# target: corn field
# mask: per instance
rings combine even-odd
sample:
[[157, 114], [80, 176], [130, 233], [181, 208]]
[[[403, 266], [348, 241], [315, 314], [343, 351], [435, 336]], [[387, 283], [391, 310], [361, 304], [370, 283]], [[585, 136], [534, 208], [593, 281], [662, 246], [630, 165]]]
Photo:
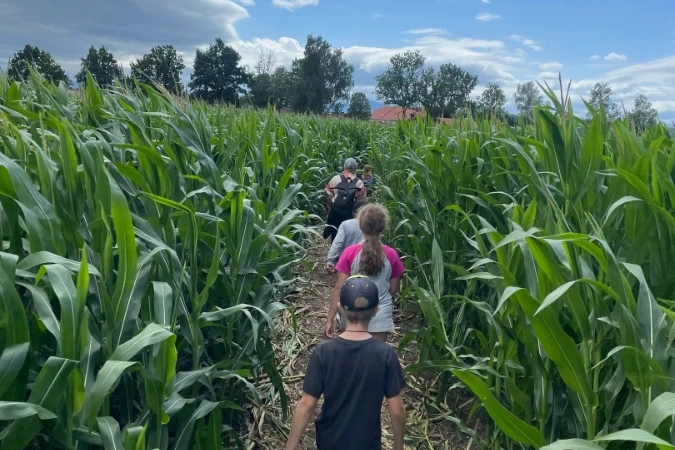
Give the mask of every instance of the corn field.
[[452, 404], [457, 381], [472, 390], [491, 419], [485, 437], [476, 440], [485, 448], [547, 447], [553, 449], [643, 448], [646, 443], [669, 449], [675, 442], [675, 346], [675, 274], [671, 266], [675, 249], [674, 185], [675, 146], [664, 125], [638, 137], [623, 120], [610, 125], [598, 110], [589, 123], [575, 116], [570, 102], [562, 102], [551, 90], [547, 91], [554, 107], [537, 111], [534, 124], [521, 123], [513, 128], [496, 123], [461, 120], [448, 127], [430, 127], [423, 122], [399, 124], [392, 135], [374, 140], [368, 159], [380, 176], [396, 229], [391, 234], [393, 245], [408, 256], [408, 266], [415, 269], [408, 283], [408, 295], [419, 303], [428, 325], [407, 337], [421, 342], [422, 355], [413, 370], [443, 373], [437, 394], [438, 402]]
[[349, 141], [342, 130], [320, 121], [275, 117], [274, 112], [245, 114], [167, 99], [147, 86], [144, 93], [132, 94], [121, 88], [103, 93], [92, 81], [78, 98], [71, 97], [64, 88], [46, 84], [37, 77], [20, 84], [0, 79], [0, 240], [2, 325], [0, 337], [0, 437], [3, 449], [28, 448], [242, 448], [238, 437], [246, 421], [246, 408], [260, 399], [254, 381], [267, 376], [286, 403], [270, 339], [270, 325], [282, 306], [278, 300], [293, 280], [292, 266], [302, 259], [314, 208], [323, 205], [321, 194], [302, 187], [319, 185], [334, 170], [326, 161], [340, 161], [360, 138], [365, 147], [368, 134], [357, 129]]
[[485, 431], [477, 435], [457, 417], [447, 417], [469, 433], [481, 449], [547, 448], [552, 449], [671, 448], [675, 442], [675, 309], [675, 219], [673, 212], [675, 151], [665, 126], [637, 136], [626, 121], [609, 124], [597, 110], [589, 123], [576, 117], [570, 105], [548, 92], [554, 107], [537, 111], [534, 123], [509, 127], [498, 122], [459, 120], [447, 127], [419, 120], [390, 126], [214, 107], [164, 95], [147, 86], [99, 90], [92, 80], [77, 95], [34, 76], [19, 84], [0, 77], [0, 440], [3, 449], [141, 449], [243, 448], [251, 407], [266, 400], [255, 383], [268, 379], [284, 413], [289, 407], [275, 359], [273, 325], [295, 280], [294, 266], [302, 261], [325, 204], [322, 188], [349, 155], [373, 166], [378, 181], [377, 196], [392, 213], [389, 242], [403, 253], [409, 270], [402, 299], [404, 307], [421, 308], [426, 323], [400, 344], [418, 343], [421, 358], [410, 370], [438, 375], [435, 404], [453, 405], [460, 389], [469, 389], [477, 398], [471, 414], [484, 410], [488, 419]]

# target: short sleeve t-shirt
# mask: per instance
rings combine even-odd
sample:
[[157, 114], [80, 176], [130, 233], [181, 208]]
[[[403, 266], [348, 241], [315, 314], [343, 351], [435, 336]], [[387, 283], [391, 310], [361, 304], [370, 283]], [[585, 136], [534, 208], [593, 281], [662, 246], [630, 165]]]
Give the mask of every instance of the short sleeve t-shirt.
[[[352, 275], [352, 265], [356, 258], [364, 246], [360, 243], [349, 247], [344, 251], [336, 267], [339, 272]], [[402, 276], [405, 271], [405, 267], [398, 254], [393, 248], [383, 245], [382, 247], [385, 255], [391, 266], [391, 274], [390, 278], [397, 278]]]
[[318, 399], [323, 395], [324, 401], [321, 413], [316, 422], [316, 440], [318, 450], [381, 450], [381, 407], [384, 398], [391, 398], [399, 395], [405, 386], [403, 372], [394, 349], [385, 343], [373, 338], [361, 341], [353, 341], [337, 337], [321, 344], [314, 349], [307, 368], [303, 389], [305, 393]]
[[[366, 190], [364, 182], [360, 179], [357, 178], [352, 174], [345, 172], [343, 175], [347, 178], [355, 181], [356, 185], [360, 190], [356, 197], [361, 198], [366, 194]], [[326, 192], [333, 195], [333, 201], [335, 197], [335, 187], [342, 182], [341, 175], [335, 175], [329, 182], [325, 188]]]

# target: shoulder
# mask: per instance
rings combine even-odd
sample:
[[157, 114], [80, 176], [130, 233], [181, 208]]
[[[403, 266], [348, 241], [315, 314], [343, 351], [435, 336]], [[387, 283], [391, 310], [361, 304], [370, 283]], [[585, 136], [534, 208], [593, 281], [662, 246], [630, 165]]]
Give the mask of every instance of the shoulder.
[[398, 356], [395, 349], [390, 345], [375, 338], [375, 341], [371, 343], [371, 349], [379, 355], [380, 355], [380, 361], [391, 364], [393, 361], [398, 362]]
[[329, 185], [333, 185], [333, 186], [338, 184], [342, 181], [341, 176], [340, 174], [336, 174], [330, 179], [329, 184]]
[[326, 352], [330, 352], [330, 349], [335, 346], [334, 339], [325, 339], [320, 342], [316, 345], [312, 351], [312, 355], [316, 358], [322, 359], [321, 358]]
[[348, 219], [350, 220], [345, 221], [341, 224], [341, 228], [343, 225], [345, 228], [354, 229], [360, 229], [359, 220], [357, 219]]
[[396, 251], [392, 248], [383, 244], [383, 250], [392, 268], [391, 278], [396, 278], [401, 277], [405, 271], [405, 267], [400, 257]]
[[358, 243], [360, 244], [355, 244], [348, 247], [344, 250], [343, 255], [344, 256], [348, 258], [352, 258], [356, 256], [360, 251], [362, 248], [362, 244]]
[[350, 275], [351, 273], [351, 266], [355, 259], [361, 249], [361, 244], [357, 244], [348, 247], [344, 250], [336, 266], [337, 271], [343, 273]]
[[383, 245], [383, 251], [387, 257], [390, 261], [395, 260], [400, 260], [400, 258], [397, 251], [394, 249], [386, 245]]

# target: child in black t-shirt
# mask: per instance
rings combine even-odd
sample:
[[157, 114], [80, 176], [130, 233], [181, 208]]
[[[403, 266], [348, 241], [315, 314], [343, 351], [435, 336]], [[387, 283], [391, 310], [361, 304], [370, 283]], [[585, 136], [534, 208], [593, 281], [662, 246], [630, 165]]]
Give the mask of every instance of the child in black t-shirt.
[[405, 383], [401, 367], [394, 349], [385, 343], [372, 337], [368, 332], [368, 323], [378, 311], [379, 295], [375, 283], [367, 277], [358, 275], [348, 278], [340, 291], [340, 309], [347, 322], [346, 329], [340, 336], [320, 344], [311, 355], [304, 382], [304, 394], [295, 411], [286, 450], [295, 450], [308, 424], [319, 398], [324, 395], [324, 402], [321, 413], [316, 422], [316, 441], [318, 450], [381, 450], [381, 411], [382, 401], [386, 396], [394, 434], [394, 450], [403, 450], [405, 419], [405, 413], [401, 393]]

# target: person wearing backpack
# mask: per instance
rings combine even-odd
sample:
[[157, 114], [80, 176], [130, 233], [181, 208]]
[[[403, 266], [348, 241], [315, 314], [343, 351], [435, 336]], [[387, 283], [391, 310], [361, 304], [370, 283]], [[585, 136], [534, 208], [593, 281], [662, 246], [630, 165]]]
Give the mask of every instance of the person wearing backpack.
[[330, 180], [325, 189], [328, 196], [329, 213], [323, 235], [324, 239], [330, 238], [332, 243], [337, 234], [339, 226], [345, 221], [353, 218], [353, 213], [354, 207], [357, 201], [364, 201], [366, 198], [366, 188], [362, 180], [356, 177], [357, 161], [352, 158], [347, 158], [344, 163], [344, 172], [335, 176]]

